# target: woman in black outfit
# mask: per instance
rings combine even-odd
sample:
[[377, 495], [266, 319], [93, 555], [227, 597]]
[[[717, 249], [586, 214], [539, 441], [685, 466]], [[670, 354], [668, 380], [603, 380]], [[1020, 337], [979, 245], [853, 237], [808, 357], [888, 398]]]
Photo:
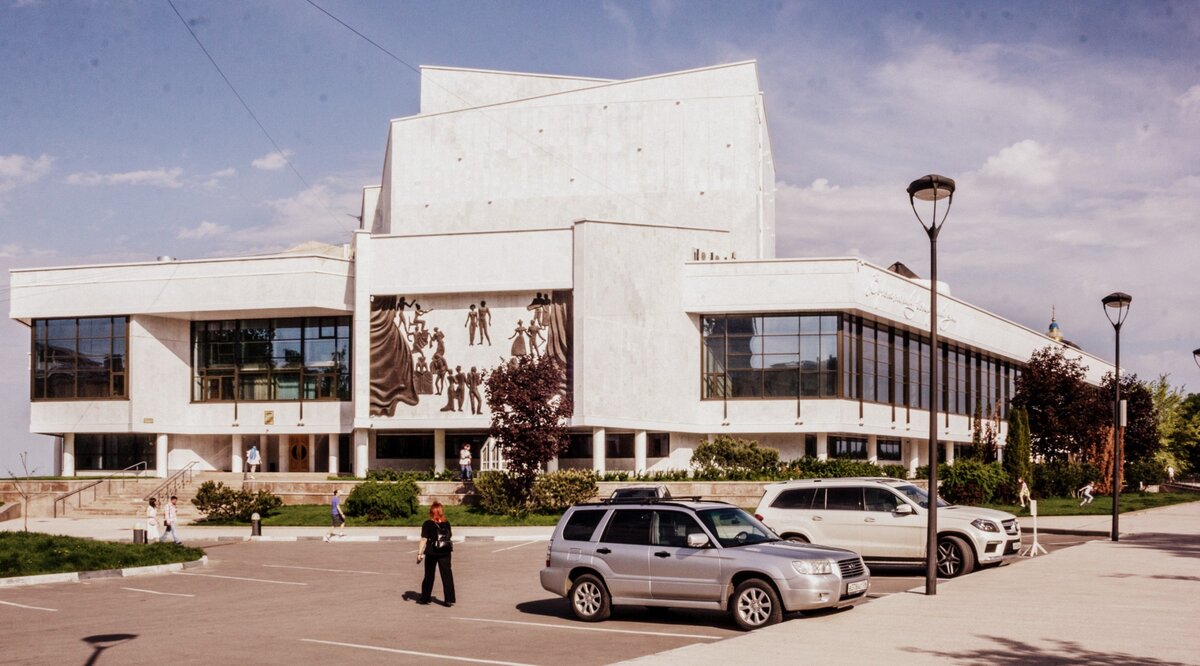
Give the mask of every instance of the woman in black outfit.
[[448, 607], [453, 606], [456, 600], [451, 563], [452, 545], [451, 540], [452, 536], [451, 527], [444, 514], [443, 504], [434, 501], [430, 508], [430, 518], [423, 523], [417, 558], [418, 564], [425, 560], [425, 571], [418, 604], [426, 605], [430, 603], [433, 585], [435, 568], [440, 570], [443, 589], [443, 604]]

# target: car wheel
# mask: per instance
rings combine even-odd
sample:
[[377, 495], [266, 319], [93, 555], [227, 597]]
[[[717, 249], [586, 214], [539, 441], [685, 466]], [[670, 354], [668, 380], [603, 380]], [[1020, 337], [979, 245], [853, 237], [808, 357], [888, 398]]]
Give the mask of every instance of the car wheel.
[[951, 578], [970, 573], [974, 567], [974, 558], [972, 550], [961, 538], [954, 536], [945, 536], [938, 541], [938, 570], [940, 577]]
[[732, 615], [739, 628], [748, 631], [778, 623], [782, 620], [783, 610], [778, 594], [770, 584], [760, 579], [750, 579], [739, 584], [735, 590], [731, 604]]
[[803, 535], [797, 534], [786, 534], [784, 537], [786, 541], [797, 543], [810, 543], [810, 540]]
[[598, 576], [591, 574], [583, 574], [576, 579], [572, 585], [569, 594], [572, 610], [578, 619], [589, 622], [595, 622], [607, 619], [611, 612], [611, 600], [608, 592], [603, 582]]

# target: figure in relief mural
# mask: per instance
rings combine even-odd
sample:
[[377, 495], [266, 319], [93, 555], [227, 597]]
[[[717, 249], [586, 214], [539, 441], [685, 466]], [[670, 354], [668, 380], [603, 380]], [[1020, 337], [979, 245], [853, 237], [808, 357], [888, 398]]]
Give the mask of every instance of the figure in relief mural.
[[537, 318], [531, 320], [527, 330], [527, 334], [529, 341], [529, 351], [532, 356], [536, 357], [540, 356], [539, 343], [544, 340], [540, 332], [542, 327]]
[[523, 324], [523, 320], [519, 320], [513, 335], [508, 339], [513, 340], [511, 348], [511, 356], [516, 357], [527, 355], [526, 342], [526, 329]]
[[441, 395], [443, 390], [445, 377], [448, 371], [448, 365], [445, 360], [443, 355], [435, 353], [429, 367], [431, 373], [434, 378], [433, 384], [436, 394]]
[[440, 355], [445, 356], [445, 345], [444, 341], [445, 335], [436, 325], [433, 329], [431, 345], [436, 347], [434, 354], [435, 356]]
[[493, 344], [490, 338], [489, 330], [491, 323], [490, 311], [485, 301], [481, 300], [478, 312], [478, 322], [480, 333], [480, 344], [486, 339], [489, 346]]
[[447, 401], [440, 411], [446, 412], [461, 411], [461, 403], [463, 395], [463, 386], [462, 381], [466, 380], [462, 374], [460, 365], [455, 372], [448, 373], [448, 381], [446, 385], [446, 391]]
[[424, 357], [424, 349], [430, 345], [430, 332], [426, 329], [424, 321], [414, 320], [412, 327], [410, 327], [413, 347], [414, 352]]
[[417, 352], [414, 374], [414, 381], [416, 385], [416, 390], [419, 395], [429, 395], [433, 394], [433, 377], [426, 363], [425, 357], [419, 352]]
[[456, 411], [463, 411], [463, 407], [467, 378], [462, 370], [462, 366], [456, 366], [454, 377], [454, 397], [456, 404]]
[[479, 388], [483, 380], [483, 376], [478, 372], [477, 367], [472, 366], [467, 376], [466, 382], [468, 387], [471, 410], [471, 414], [482, 414], [482, 400]]
[[412, 354], [409, 350], [407, 336], [402, 327], [403, 318], [402, 309], [406, 304], [403, 297], [389, 296], [374, 296], [371, 301], [370, 338], [370, 380], [371, 396], [370, 411], [372, 415], [393, 416], [398, 402], [414, 406], [419, 401], [414, 381]]
[[[474, 304], [470, 304], [467, 319], [463, 326], [469, 329], [469, 346], [474, 346], [476, 334], [478, 327], [478, 313]], [[480, 341], [482, 345], [482, 339]]]

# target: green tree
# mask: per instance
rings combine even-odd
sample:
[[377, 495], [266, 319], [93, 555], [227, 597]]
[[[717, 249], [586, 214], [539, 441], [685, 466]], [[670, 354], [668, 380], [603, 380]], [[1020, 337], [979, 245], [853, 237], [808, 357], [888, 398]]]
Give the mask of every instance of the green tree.
[[492, 418], [489, 434], [494, 438], [508, 463], [508, 469], [525, 498], [546, 462], [565, 451], [569, 441], [567, 425], [573, 410], [571, 394], [562, 390], [566, 370], [553, 356], [537, 357], [528, 355], [514, 358], [489, 372], [485, 383], [486, 395]]
[[1163, 375], [1148, 385], [1158, 418], [1158, 433], [1161, 448], [1157, 457], [1163, 468], [1170, 465], [1181, 471], [1196, 470], [1200, 461], [1200, 399], [1200, 394], [1186, 394], [1184, 387], [1171, 387], [1168, 375]]
[[[1121, 399], [1126, 401], [1127, 424], [1124, 432], [1122, 461], [1130, 463], [1151, 459], [1162, 448], [1159, 433], [1159, 420], [1151, 389], [1144, 383], [1139, 381], [1136, 374], [1124, 374], [1121, 379]], [[1107, 373], [1103, 378], [1096, 405], [1096, 422], [1102, 425], [1111, 425], [1113, 417], [1113, 402], [1115, 387], [1112, 373]]]
[[1003, 458], [1003, 466], [1013, 483], [1017, 485], [1017, 480], [1023, 478], [1032, 489], [1034, 481], [1032, 477], [1033, 467], [1031, 452], [1031, 440], [1027, 414], [1024, 409], [1012, 408], [1009, 414], [1007, 435]]
[[1092, 446], [1101, 427], [1112, 419], [1097, 422], [1099, 392], [1084, 380], [1086, 369], [1077, 358], [1067, 358], [1062, 347], [1048, 346], [1034, 352], [1025, 369], [1017, 380], [1012, 406], [1026, 410], [1031, 438], [1031, 451], [1047, 460], [1064, 460], [1073, 455], [1081, 455]]

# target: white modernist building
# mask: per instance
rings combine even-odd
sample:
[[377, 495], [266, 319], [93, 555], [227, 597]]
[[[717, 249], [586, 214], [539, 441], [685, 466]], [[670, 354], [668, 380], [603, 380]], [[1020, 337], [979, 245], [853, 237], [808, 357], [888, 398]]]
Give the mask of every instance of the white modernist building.
[[[31, 326], [31, 431], [56, 436], [61, 473], [119, 469], [144, 462], [161, 476], [192, 463], [199, 469], [241, 471], [250, 447], [258, 447], [267, 470], [365, 473], [371, 467], [443, 470], [466, 443], [485, 465], [495, 462], [486, 434], [490, 419], [481, 384], [489, 369], [522, 354], [555, 355], [566, 363], [574, 404], [571, 445], [557, 466], [639, 471], [687, 468], [695, 444], [720, 434], [760, 440], [789, 459], [804, 456], [859, 458], [914, 467], [924, 464], [930, 394], [928, 283], [854, 258], [775, 258], [774, 171], [763, 98], [754, 63], [735, 64], [622, 81], [424, 67], [420, 114], [391, 121], [381, 183], [363, 189], [362, 226], [343, 246], [308, 244], [279, 255], [13, 270], [10, 316]], [[943, 402], [938, 427], [947, 458], [971, 438], [971, 413], [1003, 413], [1024, 359], [1055, 340], [954, 298], [942, 287], [939, 308]], [[1093, 382], [1112, 366], [1081, 351]]]

